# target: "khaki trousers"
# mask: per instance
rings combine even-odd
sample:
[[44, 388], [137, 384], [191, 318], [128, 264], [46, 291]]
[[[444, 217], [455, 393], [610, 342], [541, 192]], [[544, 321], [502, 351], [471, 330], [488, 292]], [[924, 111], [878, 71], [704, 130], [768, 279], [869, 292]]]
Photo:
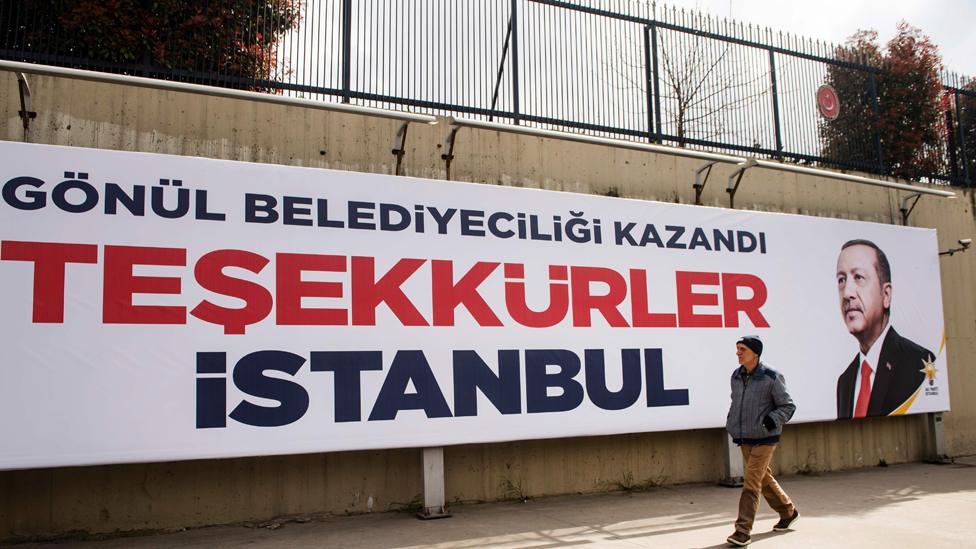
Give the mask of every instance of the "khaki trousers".
[[789, 518], [796, 509], [788, 496], [773, 477], [769, 464], [777, 446], [773, 444], [756, 445], [742, 444], [740, 448], [743, 459], [744, 473], [743, 488], [740, 498], [735, 530], [750, 535], [760, 502], [759, 497], [760, 493], [773, 510], [777, 512], [781, 518]]

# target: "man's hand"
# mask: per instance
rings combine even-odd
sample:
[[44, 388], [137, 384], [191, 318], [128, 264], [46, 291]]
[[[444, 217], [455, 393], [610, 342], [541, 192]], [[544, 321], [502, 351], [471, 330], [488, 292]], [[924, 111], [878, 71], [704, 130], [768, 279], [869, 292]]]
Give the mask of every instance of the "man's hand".
[[777, 427], [775, 422], [771, 416], [767, 415], [763, 420], [763, 426], [769, 431], [773, 431]]

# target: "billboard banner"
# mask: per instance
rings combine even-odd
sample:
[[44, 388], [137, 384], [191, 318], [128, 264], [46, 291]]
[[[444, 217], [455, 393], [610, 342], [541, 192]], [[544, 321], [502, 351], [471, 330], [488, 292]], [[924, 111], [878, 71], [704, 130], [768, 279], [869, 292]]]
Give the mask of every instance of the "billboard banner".
[[783, 373], [798, 409], [793, 421], [849, 419], [863, 360], [875, 362], [869, 416], [949, 410], [948, 382], [936, 231], [930, 229], [351, 172], [80, 148], [0, 142], [0, 326], [4, 348], [0, 371], [0, 469], [410, 447], [724, 427], [737, 338], [754, 333], [764, 340], [763, 362]]

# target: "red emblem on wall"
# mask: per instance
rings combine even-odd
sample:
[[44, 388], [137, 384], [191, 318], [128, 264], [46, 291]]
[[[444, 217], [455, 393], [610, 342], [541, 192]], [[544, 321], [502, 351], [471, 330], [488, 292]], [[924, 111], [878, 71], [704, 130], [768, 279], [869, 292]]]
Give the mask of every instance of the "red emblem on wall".
[[832, 120], [838, 117], [840, 110], [840, 103], [836, 91], [830, 85], [822, 85], [817, 89], [816, 96], [818, 109], [823, 116]]

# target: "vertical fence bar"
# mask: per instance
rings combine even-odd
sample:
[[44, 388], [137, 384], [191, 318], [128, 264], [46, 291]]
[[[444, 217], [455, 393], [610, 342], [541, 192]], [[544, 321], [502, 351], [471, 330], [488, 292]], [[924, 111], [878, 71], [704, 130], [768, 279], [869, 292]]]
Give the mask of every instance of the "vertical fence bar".
[[957, 127], [958, 119], [957, 113], [947, 107], [945, 111], [941, 113], [945, 123], [946, 134], [943, 148], [946, 154], [948, 165], [943, 167], [950, 182], [962, 179], [962, 170], [959, 163], [959, 148]]
[[511, 34], [512, 66], [513, 120], [514, 124], [518, 125], [520, 121], [519, 84], [518, 44], [518, 29], [517, 6], [518, 0], [511, 0]]
[[883, 148], [880, 133], [880, 128], [878, 127], [879, 103], [877, 91], [876, 76], [872, 71], [869, 75], [869, 89], [872, 115], [874, 119], [871, 124], [874, 126], [874, 136], [877, 159], [877, 168], [879, 172], [883, 174], [886, 172], [884, 159]]
[[961, 99], [961, 95], [958, 88], [954, 90], [955, 105], [956, 125], [958, 136], [958, 144], [963, 170], [963, 175], [966, 186], [970, 186], [972, 183], [966, 144], [964, 126], [962, 118]]
[[492, 113], [488, 118], [489, 121], [493, 121], [494, 113], [499, 95], [503, 74], [505, 60], [510, 47], [513, 28], [513, 22], [510, 14], [506, 36], [504, 41], [498, 68], [492, 97], [490, 107]]
[[351, 89], [350, 85], [351, 77], [351, 29], [352, 19], [351, 15], [352, 7], [352, 0], [343, 0], [342, 38], [343, 42], [342, 49], [342, 103], [350, 103], [350, 93]]
[[782, 158], [783, 149], [781, 131], [780, 113], [776, 71], [774, 50], [770, 48], [768, 51], [771, 83], [771, 94], [773, 110], [774, 125], [776, 148], [778, 156]]
[[[656, 125], [655, 132], [658, 142], [660, 142], [662, 133], [661, 110], [660, 99], [658, 53], [658, 43], [657, 26], [653, 21], [650, 26], [651, 38], [652, 71], [653, 83], [654, 109], [653, 117]], [[656, 12], [654, 16], [656, 22]]]
[[651, 143], [656, 141], [656, 136], [654, 124], [655, 119], [654, 112], [654, 96], [652, 88], [653, 84], [653, 80], [652, 57], [650, 41], [650, 26], [645, 26], [643, 30], [644, 61], [645, 77], [645, 89], [647, 116], [647, 125], [648, 139]]
[[566, 84], [566, 74], [572, 74], [572, 65], [575, 53], [569, 43], [554, 38], [558, 36], [570, 36], [571, 21], [572, 13], [557, 8], [536, 6], [536, 10], [546, 14], [544, 20], [537, 14], [534, 26], [543, 25], [545, 34], [540, 31], [535, 31], [540, 37], [544, 36], [545, 46], [539, 44], [540, 38], [535, 39], [536, 64], [540, 69], [534, 81], [535, 85], [547, 89], [532, 114], [569, 119], [575, 110], [574, 105], [576, 98]]
[[[136, 67], [134, 71], [136, 76], [147, 77], [152, 77], [152, 52], [150, 46], [147, 44], [143, 46], [140, 62]], [[143, 9], [150, 13], [151, 16], [156, 16], [159, 14], [153, 12], [153, 5], [148, 0], [144, 0], [139, 4]]]

